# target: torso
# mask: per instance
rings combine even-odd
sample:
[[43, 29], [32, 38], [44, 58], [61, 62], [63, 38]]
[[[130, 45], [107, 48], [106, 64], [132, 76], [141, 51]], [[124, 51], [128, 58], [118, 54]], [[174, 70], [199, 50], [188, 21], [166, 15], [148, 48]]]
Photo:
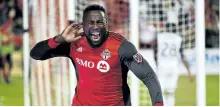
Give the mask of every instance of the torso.
[[179, 62], [180, 52], [179, 53], [181, 46], [181, 42], [182, 40], [180, 36], [176, 34], [172, 33], [165, 32], [163, 33], [159, 33], [157, 37], [158, 49], [157, 58], [158, 56], [158, 65], [160, 66], [173, 67], [177, 66], [178, 62]]
[[75, 102], [82, 103], [79, 105], [123, 105], [122, 84], [122, 79], [121, 64], [118, 55], [118, 48], [120, 47], [121, 41], [119, 41], [110, 36], [101, 47], [95, 49], [91, 48], [87, 42], [87, 41], [86, 37], [84, 37], [75, 44], [71, 44], [71, 50], [70, 55], [71, 59], [75, 62], [75, 64], [78, 74], [78, 81], [77, 90], [75, 98]]

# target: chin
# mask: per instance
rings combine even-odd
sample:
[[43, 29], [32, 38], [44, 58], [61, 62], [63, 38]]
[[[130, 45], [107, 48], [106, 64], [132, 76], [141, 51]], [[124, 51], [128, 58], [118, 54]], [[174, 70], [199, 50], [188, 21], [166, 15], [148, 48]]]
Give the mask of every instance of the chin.
[[97, 42], [93, 41], [93, 44], [97, 45], [101, 42], [99, 41], [95, 41]]
[[93, 43], [97, 44], [101, 42], [101, 39], [100, 39], [96, 41], [93, 41], [90, 37], [90, 39]]

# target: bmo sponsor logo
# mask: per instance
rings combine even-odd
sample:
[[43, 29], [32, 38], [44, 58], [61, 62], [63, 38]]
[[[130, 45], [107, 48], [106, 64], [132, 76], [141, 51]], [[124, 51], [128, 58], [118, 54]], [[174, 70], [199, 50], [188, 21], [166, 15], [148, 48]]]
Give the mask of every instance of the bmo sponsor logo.
[[83, 60], [78, 58], [76, 58], [76, 62], [80, 65], [84, 67], [91, 68], [95, 68], [96, 65], [96, 67], [99, 71], [105, 73], [103, 72], [108, 72], [110, 70], [110, 66], [107, 62], [103, 60], [98, 62], [97, 65], [92, 61]]
[[109, 64], [105, 61], [99, 61], [97, 65], [97, 69], [102, 72], [107, 72], [111, 69], [110, 68]]
[[94, 68], [95, 65], [94, 62], [80, 59], [78, 58], [76, 58], [77, 63], [82, 66], [90, 68]]

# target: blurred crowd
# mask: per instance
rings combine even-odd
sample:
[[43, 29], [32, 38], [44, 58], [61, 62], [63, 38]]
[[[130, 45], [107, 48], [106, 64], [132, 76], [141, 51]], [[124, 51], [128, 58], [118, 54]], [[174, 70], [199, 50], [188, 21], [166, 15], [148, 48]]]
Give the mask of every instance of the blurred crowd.
[[13, 62], [12, 55], [14, 51], [20, 49], [22, 44], [22, 21], [22, 4], [21, 0], [0, 0], [0, 81], [3, 76], [6, 83], [10, 83], [10, 80], [11, 70], [13, 66]]
[[205, 0], [205, 18], [206, 34], [206, 48], [219, 48], [219, 32], [220, 28], [219, 13], [219, 0]]
[[22, 41], [22, 31], [23, 33], [22, 24], [22, 0], [0, 0], [0, 26], [1, 40], [3, 37], [6, 38], [9, 36], [12, 38], [10, 39], [13, 44], [15, 49], [19, 49], [21, 47]]
[[[13, 35], [12, 42], [13, 40], [14, 48], [18, 50], [21, 46], [22, 42], [22, 36], [21, 36], [23, 31], [22, 28], [22, 0], [0, 0], [0, 28], [1, 36], [2, 38], [6, 31], [7, 31], [9, 35]], [[123, 34], [128, 38], [129, 29], [128, 28], [128, 23], [129, 19], [128, 15], [129, 9], [129, 5], [127, 1], [125, 0], [84, 0], [86, 1], [77, 0], [78, 4], [83, 4], [80, 2], [89, 2], [89, 4], [94, 3], [98, 3], [102, 5], [106, 8], [108, 17], [109, 24], [109, 28], [114, 31], [116, 31]], [[219, 0], [205, 0], [205, 14], [206, 36], [206, 48], [214, 48], [219, 47], [219, 6]], [[140, 20], [141, 24], [140, 27], [140, 31], [144, 31], [144, 33], [148, 32], [149, 33], [155, 30], [154, 26], [159, 27], [162, 25], [154, 25], [150, 26]], [[149, 35], [146, 40], [151, 40], [153, 37]], [[151, 0], [141, 0], [140, 1], [148, 2]], [[173, 0], [181, 2], [180, 1], [184, 4], [183, 0]], [[166, 24], [168, 25], [163, 25], [164, 26], [174, 26], [171, 24]], [[175, 20], [172, 18], [168, 19], [166, 20]], [[143, 37], [140, 38], [144, 41]], [[140, 7], [140, 11], [141, 9], [143, 7]], [[114, 9], [111, 8], [114, 7]], [[193, 1], [195, 0], [190, 0]]]
[[[154, 1], [150, 0], [141, 0], [140, 7], [140, 47], [142, 48], [146, 48], [148, 49], [153, 47], [157, 33], [162, 32], [170, 32], [179, 34], [183, 38], [184, 44], [184, 48], [194, 48], [195, 46], [195, 0], [164, 0], [166, 1], [154, 0], [157, 1], [161, 1], [152, 3]], [[219, 48], [219, 31], [220, 27], [219, 18], [219, 0], [205, 0], [205, 42], [206, 48]], [[146, 4], [143, 3], [148, 3], [146, 7]]]

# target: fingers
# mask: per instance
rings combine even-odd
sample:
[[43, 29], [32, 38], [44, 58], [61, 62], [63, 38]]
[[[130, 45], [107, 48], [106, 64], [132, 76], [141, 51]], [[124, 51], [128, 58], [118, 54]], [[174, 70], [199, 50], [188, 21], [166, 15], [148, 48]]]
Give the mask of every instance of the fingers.
[[62, 33], [64, 35], [68, 34], [71, 30], [72, 28], [71, 24], [69, 27], [68, 25], [67, 29], [66, 27]]
[[75, 22], [69, 25], [73, 27], [80, 25], [82, 25], [82, 22]]
[[83, 36], [78, 36], [74, 38], [74, 41], [80, 40], [79, 39]]
[[78, 33], [79, 30], [82, 29], [83, 26], [81, 25], [77, 25], [79, 26], [74, 26], [76, 27], [72, 28], [70, 32], [73, 33]]
[[73, 30], [77, 31], [83, 27], [82, 24], [78, 24], [77, 26], [73, 27]]
[[73, 32], [77, 32], [81, 27], [82, 29], [82, 22], [75, 22], [71, 24], [64, 30], [63, 34], [65, 35], [71, 32], [72, 33]]

